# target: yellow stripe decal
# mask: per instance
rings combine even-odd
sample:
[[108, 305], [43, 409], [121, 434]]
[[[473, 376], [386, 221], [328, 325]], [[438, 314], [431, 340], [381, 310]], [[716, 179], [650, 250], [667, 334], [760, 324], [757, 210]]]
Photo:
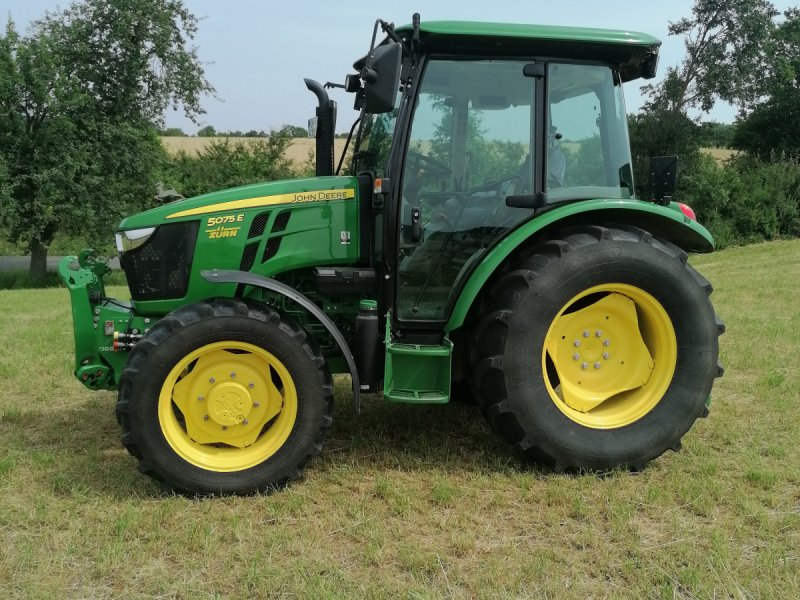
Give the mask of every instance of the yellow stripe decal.
[[291, 193], [250, 198], [239, 200], [228, 201], [186, 210], [171, 214], [165, 218], [169, 219], [198, 215], [224, 211], [231, 211], [282, 204], [316, 202], [325, 201], [354, 199], [356, 190], [351, 189], [333, 189]]

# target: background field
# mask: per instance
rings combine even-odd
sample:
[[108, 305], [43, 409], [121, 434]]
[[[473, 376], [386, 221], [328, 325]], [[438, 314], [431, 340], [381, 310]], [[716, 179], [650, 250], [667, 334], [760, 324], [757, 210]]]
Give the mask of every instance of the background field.
[[474, 407], [389, 405], [369, 397], [362, 417], [354, 418], [346, 379], [338, 382], [334, 426], [323, 456], [312, 464], [304, 480], [273, 496], [199, 501], [161, 495], [120, 446], [111, 393], [90, 393], [73, 379], [72, 331], [67, 290], [0, 291], [0, 499], [0, 589], [5, 597], [160, 597], [164, 598], [325, 597], [772, 598], [800, 598], [800, 374], [800, 303], [796, 302], [800, 277], [800, 240], [737, 248], [692, 260], [715, 285], [714, 301], [729, 330], [722, 338], [722, 360], [728, 371], [715, 387], [711, 414], [686, 436], [682, 452], [665, 454], [641, 474], [561, 475], [522, 467], [493, 436]]
[[[250, 144], [264, 139], [256, 137], [204, 137], [182, 136], [162, 136], [161, 141], [167, 151], [174, 155], [182, 151], [192, 155], [199, 153], [206, 148], [214, 141], [228, 140], [232, 144], [242, 143]], [[301, 164], [309, 159], [309, 153], [313, 154], [315, 147], [315, 139], [301, 138], [293, 138], [285, 155], [296, 164]], [[719, 162], [723, 162], [737, 153], [737, 151], [724, 148], [702, 148], [701, 152], [711, 155]], [[337, 161], [340, 156], [346, 140], [341, 138], [334, 139], [335, 156]], [[568, 146], [569, 142], [563, 145]]]
[[[212, 142], [228, 140], [232, 144], [252, 144], [263, 140], [263, 138], [255, 137], [201, 137], [179, 136], [162, 136], [161, 140], [164, 147], [170, 154], [176, 154], [183, 151], [191, 155], [197, 154], [209, 146]], [[307, 138], [293, 138], [284, 155], [296, 164], [301, 164], [309, 160], [309, 155], [314, 153], [316, 140]], [[347, 139], [335, 138], [334, 143], [335, 155], [337, 162]]]

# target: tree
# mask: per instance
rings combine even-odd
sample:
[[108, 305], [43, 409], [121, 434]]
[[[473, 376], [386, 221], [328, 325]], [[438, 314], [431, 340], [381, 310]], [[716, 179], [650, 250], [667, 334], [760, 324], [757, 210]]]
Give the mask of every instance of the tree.
[[279, 132], [275, 132], [268, 137], [246, 143], [242, 142], [232, 143], [227, 139], [216, 139], [195, 155], [190, 155], [184, 152], [168, 159], [161, 175], [165, 187], [173, 187], [181, 194], [188, 197], [226, 188], [263, 181], [293, 177], [301, 174], [286, 154], [286, 149], [292, 140]]
[[308, 130], [306, 127], [296, 126], [297, 125], [284, 124], [282, 128], [279, 131], [284, 134], [291, 138], [308, 138]]
[[44, 274], [48, 246], [59, 229], [87, 235], [92, 240], [106, 235], [121, 215], [138, 208], [153, 194], [156, 173], [163, 156], [157, 133], [165, 108], [182, 106], [189, 119], [201, 115], [200, 99], [214, 90], [206, 80], [195, 50], [187, 45], [197, 31], [196, 19], [185, 9], [181, 0], [79, 0], [64, 10], [48, 13], [33, 24], [25, 37], [18, 34], [11, 19], [0, 39], [0, 155], [8, 173], [6, 191], [0, 190], [0, 222], [9, 241], [25, 245], [31, 254], [31, 274]]
[[688, 116], [691, 109], [708, 112], [718, 99], [733, 103], [742, 108], [752, 106], [764, 92], [764, 79], [753, 75], [765, 71], [771, 51], [778, 12], [767, 0], [695, 0], [691, 16], [669, 24], [669, 34], [683, 36], [686, 54], [679, 65], [667, 68], [665, 75], [659, 83], [643, 87], [648, 99], [641, 114], [630, 120], [632, 153], [638, 193], [645, 193], [650, 156], [677, 154], [680, 159], [678, 191], [683, 191], [682, 179], [698, 167], [698, 147], [710, 136], [711, 128], [705, 130]]
[[214, 137], [218, 135], [214, 127], [210, 125], [208, 125], [199, 129], [197, 133], [197, 137]]
[[168, 127], [168, 128], [160, 130], [159, 133], [160, 136], [171, 137], [186, 137], [187, 134], [180, 128], [174, 127]]
[[800, 8], [786, 11], [784, 21], [777, 27], [774, 37], [765, 77], [766, 99], [741, 116], [733, 142], [733, 146], [764, 159], [768, 159], [774, 156], [800, 156]]
[[666, 110], [651, 110], [629, 117], [628, 121], [631, 144], [631, 151], [634, 167], [634, 178], [638, 197], [647, 198], [651, 195], [648, 188], [650, 158], [656, 156], [676, 155], [679, 157], [678, 190], [681, 191], [681, 181], [684, 175], [693, 171], [699, 159], [699, 126], [681, 111], [674, 112]]
[[736, 130], [736, 125], [732, 124], [720, 123], [712, 121], [706, 121], [701, 123], [699, 132], [700, 138], [700, 145], [703, 147], [728, 148], [732, 147], [734, 137]]
[[647, 108], [651, 110], [665, 110], [684, 112], [690, 108], [698, 108], [705, 112], [709, 111], [718, 99], [733, 103], [743, 107], [752, 105], [763, 93], [763, 79], [755, 74], [763, 73], [775, 25], [774, 19], [779, 14], [771, 3], [765, 0], [696, 0], [692, 8], [692, 16], [669, 24], [669, 35], [683, 35], [686, 55], [678, 67], [669, 67], [662, 81], [655, 85], [646, 86], [645, 91], [650, 98]]

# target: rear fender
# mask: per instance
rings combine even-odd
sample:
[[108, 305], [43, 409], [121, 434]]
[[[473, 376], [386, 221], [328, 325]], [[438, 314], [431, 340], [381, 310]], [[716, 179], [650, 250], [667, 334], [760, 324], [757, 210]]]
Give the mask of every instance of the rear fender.
[[517, 248], [532, 241], [546, 238], [550, 232], [570, 226], [615, 223], [637, 226], [649, 232], [654, 236], [672, 243], [687, 252], [707, 253], [714, 250], [714, 242], [712, 236], [704, 227], [681, 212], [677, 206], [662, 206], [634, 199], [626, 200], [599, 200], [583, 201], [551, 209], [525, 223], [508, 235], [490, 250], [466, 282], [456, 300], [449, 320], [445, 326], [445, 331], [450, 332], [462, 326], [474, 302], [491, 277]]

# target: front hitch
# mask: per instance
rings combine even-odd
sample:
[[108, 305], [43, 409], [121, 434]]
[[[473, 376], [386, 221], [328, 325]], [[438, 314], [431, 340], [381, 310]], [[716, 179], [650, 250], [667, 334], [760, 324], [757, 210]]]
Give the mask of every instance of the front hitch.
[[75, 348], [75, 377], [91, 390], [116, 389], [122, 369], [127, 359], [127, 353], [138, 340], [150, 320], [135, 315], [133, 309], [125, 303], [107, 298], [102, 278], [111, 271], [106, 261], [98, 259], [94, 250], [88, 249], [81, 252], [79, 256], [66, 256], [58, 263], [58, 274], [70, 292]]

